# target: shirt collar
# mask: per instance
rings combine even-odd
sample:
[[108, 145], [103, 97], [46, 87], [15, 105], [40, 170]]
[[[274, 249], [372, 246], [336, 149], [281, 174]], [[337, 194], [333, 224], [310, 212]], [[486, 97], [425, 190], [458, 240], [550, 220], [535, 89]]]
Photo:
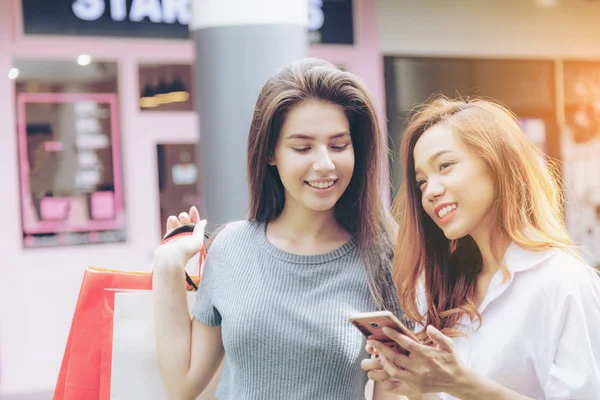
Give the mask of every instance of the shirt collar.
[[[529, 270], [539, 265], [553, 255], [558, 250], [554, 249], [539, 251], [533, 251], [522, 248], [515, 243], [511, 242], [504, 254], [503, 262], [509, 273], [508, 279], [504, 279], [504, 275], [501, 270], [497, 271], [490, 282], [487, 293], [482, 303], [479, 308], [479, 312], [483, 313], [490, 303], [491, 303], [501, 296], [509, 287], [513, 282], [516, 273]], [[469, 318], [463, 318], [462, 324], [469, 326]]]
[[[479, 308], [480, 314], [486, 309], [488, 305], [502, 295], [512, 283], [515, 275], [515, 273], [529, 270], [539, 265], [549, 258], [559, 250], [555, 249], [536, 251], [528, 250], [519, 246], [512, 241], [505, 252], [503, 259], [503, 263], [509, 272], [509, 277], [505, 280], [501, 270], [497, 271], [490, 283], [487, 294]], [[463, 315], [459, 323], [463, 329], [474, 329], [471, 321], [467, 315]], [[420, 284], [417, 290], [423, 292], [419, 295], [422, 297], [425, 291], [424, 282], [424, 276], [422, 276]], [[425, 313], [426, 309], [421, 311]]]
[[512, 241], [505, 252], [503, 263], [511, 274], [512, 275], [517, 272], [525, 271], [537, 266], [552, 256], [558, 249], [543, 250], [541, 251], [535, 251], [524, 249]]

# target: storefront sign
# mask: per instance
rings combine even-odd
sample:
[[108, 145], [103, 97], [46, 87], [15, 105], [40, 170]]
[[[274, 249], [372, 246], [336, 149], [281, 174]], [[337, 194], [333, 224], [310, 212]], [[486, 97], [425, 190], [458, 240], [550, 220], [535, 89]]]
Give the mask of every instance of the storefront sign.
[[308, 0], [309, 20], [308, 24], [310, 44], [354, 44], [353, 21], [353, 9], [352, 0]]
[[[39, 34], [128, 37], [164, 38], [185, 39], [189, 37], [188, 25], [190, 21], [190, 0], [22, 0], [24, 27], [25, 34]], [[352, 0], [308, 0], [309, 21], [308, 26], [311, 43], [336, 44], [353, 44], [353, 19]]]

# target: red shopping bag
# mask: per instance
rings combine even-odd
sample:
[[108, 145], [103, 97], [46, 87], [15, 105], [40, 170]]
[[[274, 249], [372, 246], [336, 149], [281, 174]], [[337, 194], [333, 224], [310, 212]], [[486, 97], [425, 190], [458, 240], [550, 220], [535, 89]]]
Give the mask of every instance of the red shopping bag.
[[143, 289], [150, 290], [152, 286], [152, 277], [150, 273], [132, 273], [95, 268], [89, 268], [85, 271], [74, 314], [63, 360], [53, 399], [58, 400], [99, 400], [100, 370], [101, 364], [102, 316], [104, 304], [104, 290], [108, 288], [129, 289]]
[[[102, 354], [103, 317], [104, 309], [107, 305], [105, 299], [105, 289], [136, 290], [152, 290], [152, 276], [150, 272], [129, 272], [90, 267], [85, 271], [70, 329], [61, 366], [54, 393], [53, 400], [100, 400], [100, 380], [102, 368], [110, 365], [111, 354]], [[186, 275], [188, 290], [192, 287], [196, 290], [200, 277], [190, 277]], [[207, 252], [204, 247], [200, 253], [199, 264], [201, 266]], [[173, 233], [170, 238], [182, 233]]]

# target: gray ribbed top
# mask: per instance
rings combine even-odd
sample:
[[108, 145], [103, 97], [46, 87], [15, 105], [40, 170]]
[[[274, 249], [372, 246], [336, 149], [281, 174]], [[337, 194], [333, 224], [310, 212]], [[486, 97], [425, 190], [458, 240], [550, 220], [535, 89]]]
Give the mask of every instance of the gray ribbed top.
[[341, 400], [364, 399], [364, 388], [368, 377], [360, 367], [360, 361], [368, 356], [364, 349], [365, 339], [348, 321], [348, 316], [357, 312], [376, 311], [376, 305], [369, 292], [363, 266], [354, 239], [330, 253], [309, 256], [292, 254], [275, 247], [266, 238], [264, 223], [241, 221], [230, 224], [220, 232], [210, 247], [204, 269], [197, 302], [192, 311], [193, 316], [206, 325], [221, 325], [225, 359], [222, 378], [216, 396], [221, 400], [281, 399], [290, 400]]

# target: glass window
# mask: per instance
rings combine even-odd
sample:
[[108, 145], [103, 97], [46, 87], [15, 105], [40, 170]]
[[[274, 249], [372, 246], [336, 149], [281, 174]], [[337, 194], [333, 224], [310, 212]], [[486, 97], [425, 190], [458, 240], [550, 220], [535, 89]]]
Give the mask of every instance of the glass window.
[[25, 247], [39, 247], [95, 243], [118, 242], [125, 240], [125, 217], [122, 179], [116, 67], [114, 63], [82, 63], [63, 61], [17, 60], [13, 65], [19, 72], [15, 79], [17, 113], [23, 243]]

